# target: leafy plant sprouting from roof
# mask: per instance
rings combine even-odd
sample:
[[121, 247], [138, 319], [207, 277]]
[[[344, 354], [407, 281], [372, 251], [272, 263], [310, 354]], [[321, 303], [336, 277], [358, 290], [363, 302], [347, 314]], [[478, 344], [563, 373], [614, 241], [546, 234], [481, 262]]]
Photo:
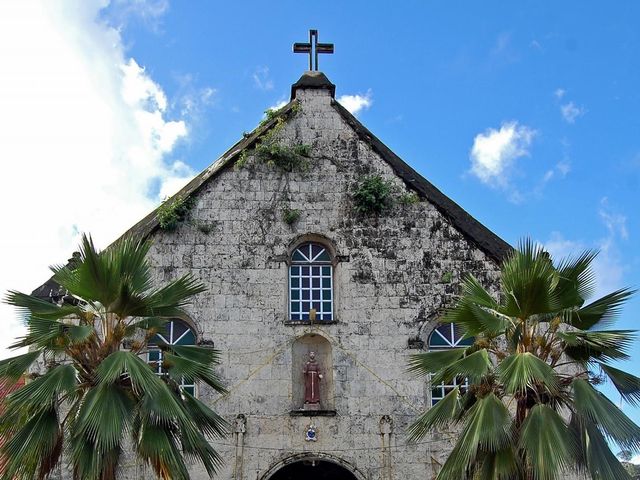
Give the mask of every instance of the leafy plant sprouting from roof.
[[479, 479], [549, 480], [564, 478], [570, 470], [578, 470], [595, 480], [631, 479], [610, 448], [610, 443], [636, 453], [640, 447], [640, 429], [612, 402], [593, 387], [604, 374], [624, 399], [633, 405], [640, 405], [640, 378], [612, 366], [612, 362], [628, 359], [628, 349], [634, 338], [633, 331], [611, 329], [611, 323], [632, 291], [621, 289], [589, 303], [585, 301], [594, 291], [593, 252], [585, 252], [574, 258], [562, 260], [555, 267], [547, 252], [526, 239], [502, 264], [500, 299], [496, 299], [471, 275], [463, 281], [462, 294], [457, 303], [444, 317], [444, 321], [452, 322], [475, 342], [469, 347], [423, 353], [412, 356], [410, 368], [419, 374], [430, 375], [432, 384], [449, 383], [455, 378], [468, 378], [469, 388], [456, 387], [417, 420], [410, 429], [411, 439], [418, 440], [431, 430], [456, 424], [460, 430], [456, 444], [437, 476], [438, 480]]
[[253, 156], [257, 161], [279, 169], [286, 172], [301, 171], [306, 171], [309, 167], [310, 146], [305, 144], [299, 144], [291, 146], [280, 143], [276, 137], [281, 132], [284, 127], [287, 116], [297, 114], [300, 110], [300, 104], [296, 102], [292, 106], [287, 112], [283, 112], [284, 107], [278, 110], [269, 109], [265, 111], [265, 119], [263, 119], [258, 128], [263, 127], [270, 122], [276, 119], [275, 123], [268, 132], [262, 135], [252, 150], [244, 149], [234, 167], [238, 169], [246, 167], [250, 157]]
[[381, 175], [370, 175], [363, 178], [357, 186], [352, 196], [355, 203], [355, 208], [358, 213], [363, 214], [379, 214], [391, 208], [394, 203], [394, 193], [395, 189], [393, 183], [389, 180], [385, 180]]
[[190, 198], [184, 198], [179, 195], [170, 199], [166, 199], [157, 209], [156, 213], [160, 228], [164, 230], [171, 231], [176, 229], [180, 222], [184, 221], [189, 211], [193, 206], [193, 200]]
[[0, 452], [5, 462], [3, 478], [20, 479], [46, 478], [60, 464], [63, 448], [67, 453], [73, 478], [87, 480], [112, 480], [117, 477], [125, 448], [129, 448], [162, 479], [189, 479], [185, 457], [199, 461], [211, 476], [219, 468], [222, 459], [207, 440], [224, 435], [226, 428], [224, 420], [202, 402], [180, 387], [181, 381], [202, 382], [218, 392], [225, 392], [212, 368], [218, 363], [219, 353], [213, 349], [197, 346], [162, 345], [165, 375], [158, 376], [141, 356], [147, 352], [149, 343], [169, 319], [185, 317], [184, 307], [193, 296], [206, 289], [189, 274], [162, 287], [154, 287], [147, 255], [151, 244], [130, 238], [118, 242], [105, 251], [98, 252], [90, 237], [84, 236], [80, 248], [80, 257], [74, 267], [52, 267], [54, 279], [73, 300], [60, 306], [30, 295], [11, 290], [5, 300], [25, 313], [27, 332], [12, 348], [28, 348], [29, 352], [0, 361], [0, 381], [6, 385], [15, 384], [39, 359], [44, 361], [40, 375], [8, 396], [0, 420], [0, 429], [4, 440]]

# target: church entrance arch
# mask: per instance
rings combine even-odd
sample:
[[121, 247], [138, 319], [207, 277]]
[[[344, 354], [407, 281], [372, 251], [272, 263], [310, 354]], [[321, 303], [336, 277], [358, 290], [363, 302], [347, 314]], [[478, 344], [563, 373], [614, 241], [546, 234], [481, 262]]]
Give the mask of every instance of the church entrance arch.
[[365, 476], [347, 462], [331, 455], [323, 454], [303, 454], [295, 455], [279, 462], [270, 468], [261, 478], [261, 480], [296, 480], [300, 479], [311, 480], [366, 480]]

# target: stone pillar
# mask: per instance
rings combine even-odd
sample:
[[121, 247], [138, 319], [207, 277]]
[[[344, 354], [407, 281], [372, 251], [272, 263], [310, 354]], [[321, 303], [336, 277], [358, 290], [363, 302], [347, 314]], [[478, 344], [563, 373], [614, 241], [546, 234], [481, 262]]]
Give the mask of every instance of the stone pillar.
[[393, 431], [393, 421], [389, 415], [383, 415], [380, 420], [380, 431], [382, 442], [382, 449], [381, 453], [382, 457], [382, 469], [381, 480], [393, 480], [392, 471], [391, 439], [391, 435]]
[[235, 455], [234, 474], [233, 476], [234, 480], [243, 480], [243, 464], [244, 442], [244, 435], [246, 432], [246, 418], [244, 414], [238, 414], [235, 420], [234, 437], [235, 435]]

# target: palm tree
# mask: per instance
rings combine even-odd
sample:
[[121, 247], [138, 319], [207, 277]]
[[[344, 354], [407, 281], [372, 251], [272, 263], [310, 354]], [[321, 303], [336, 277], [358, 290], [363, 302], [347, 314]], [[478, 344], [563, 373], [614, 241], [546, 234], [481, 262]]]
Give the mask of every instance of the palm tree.
[[119, 241], [106, 250], [98, 253], [90, 237], [83, 236], [77, 265], [52, 267], [55, 281], [68, 293], [62, 306], [11, 290], [4, 301], [21, 309], [26, 317], [27, 333], [12, 348], [29, 348], [28, 352], [0, 362], [0, 380], [10, 385], [27, 373], [33, 380], [7, 397], [4, 411], [0, 416], [0, 432], [6, 440], [0, 451], [7, 461], [2, 479], [45, 479], [61, 461], [63, 450], [76, 479], [115, 480], [124, 452], [131, 451], [164, 479], [189, 479], [184, 457], [198, 460], [212, 476], [222, 460], [207, 438], [224, 435], [226, 428], [225, 420], [179, 385], [183, 382], [203, 382], [219, 393], [224, 391], [213, 369], [218, 360], [218, 351], [198, 346], [161, 345], [163, 362], [159, 376], [142, 357], [148, 351], [168, 320], [185, 317], [184, 307], [192, 296], [205, 290], [203, 285], [188, 274], [160, 288], [153, 286], [151, 267], [146, 257], [151, 244], [129, 238]]
[[550, 480], [561, 478], [574, 469], [593, 479], [614, 480], [630, 478], [610, 448], [613, 443], [625, 450], [637, 451], [640, 446], [640, 429], [613, 403], [593, 386], [608, 378], [624, 399], [634, 406], [640, 404], [640, 378], [612, 366], [613, 361], [628, 359], [627, 350], [634, 338], [633, 331], [610, 329], [611, 323], [632, 292], [627, 289], [618, 290], [588, 304], [584, 301], [594, 292], [594, 273], [591, 265], [597, 253], [587, 252], [554, 265], [548, 253], [530, 241], [525, 241], [502, 264], [499, 301], [471, 276], [463, 280], [461, 297], [443, 318], [455, 324], [474, 343], [468, 347], [428, 352], [411, 356], [410, 369], [420, 374], [431, 375], [432, 384], [467, 378], [469, 387], [456, 386], [410, 427], [410, 439], [419, 440], [430, 430], [445, 426], [458, 428], [457, 442], [438, 475], [437, 480], [484, 479]]

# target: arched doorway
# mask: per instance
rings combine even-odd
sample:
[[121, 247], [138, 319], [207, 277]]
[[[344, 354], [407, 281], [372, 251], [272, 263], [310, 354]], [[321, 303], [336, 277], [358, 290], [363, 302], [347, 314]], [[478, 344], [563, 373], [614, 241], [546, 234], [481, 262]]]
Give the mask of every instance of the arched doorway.
[[349, 462], [339, 457], [322, 452], [314, 453], [298, 453], [280, 460], [269, 468], [260, 478], [260, 480], [296, 480], [300, 479], [309, 480], [323, 480], [327, 479], [338, 480], [365, 480], [368, 478], [361, 471]]
[[281, 468], [271, 476], [269, 480], [298, 480], [302, 479], [307, 480], [357, 480], [357, 477], [347, 469], [333, 462], [319, 459], [306, 459], [291, 463]]

